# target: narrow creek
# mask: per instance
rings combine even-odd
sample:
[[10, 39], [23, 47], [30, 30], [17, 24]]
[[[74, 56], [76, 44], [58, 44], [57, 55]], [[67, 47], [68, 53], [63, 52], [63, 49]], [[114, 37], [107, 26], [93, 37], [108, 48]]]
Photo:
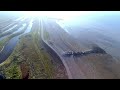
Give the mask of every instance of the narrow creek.
[[[0, 56], [0, 63], [4, 62], [12, 53], [19, 40], [19, 38], [20, 36], [30, 32], [31, 31], [33, 19], [32, 19], [29, 24], [27, 28], [24, 33], [14, 37], [8, 41], [8, 42], [4, 47], [2, 51], [1, 49]], [[19, 28], [17, 31], [17, 32], [23, 29], [21, 26], [22, 29]], [[24, 27], [27, 25], [23, 24], [23, 28]]]

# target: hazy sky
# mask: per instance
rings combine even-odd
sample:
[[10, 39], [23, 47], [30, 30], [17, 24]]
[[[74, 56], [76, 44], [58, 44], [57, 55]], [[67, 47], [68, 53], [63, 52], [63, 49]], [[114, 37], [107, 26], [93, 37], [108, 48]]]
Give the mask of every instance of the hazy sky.
[[14, 14], [19, 15], [17, 14], [25, 15], [29, 17], [30, 16], [46, 16], [56, 18], [61, 18], [67, 20], [74, 18], [85, 16], [90, 17], [88, 16], [98, 15], [103, 16], [108, 14], [112, 14], [110, 15], [115, 14], [120, 14], [120, 11], [0, 11], [0, 15], [2, 13], [8, 13], [9, 16], [10, 13], [16, 15]]

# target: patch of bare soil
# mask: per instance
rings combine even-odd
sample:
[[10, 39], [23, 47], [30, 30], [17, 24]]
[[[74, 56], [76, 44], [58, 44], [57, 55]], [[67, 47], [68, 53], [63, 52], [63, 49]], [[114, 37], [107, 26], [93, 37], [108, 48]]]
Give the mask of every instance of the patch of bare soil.
[[86, 74], [86, 78], [95, 79], [115, 79], [119, 78], [118, 75], [119, 73], [114, 71], [113, 69], [115, 69], [115, 65], [117, 65], [115, 62], [115, 61], [110, 55], [106, 54], [89, 54], [91, 55], [84, 56], [80, 58], [76, 58], [76, 60], [75, 60], [78, 65], [84, 73], [85, 76]]
[[29, 69], [28, 65], [25, 64], [27, 63], [21, 63], [20, 66], [22, 74], [22, 79], [29, 79]]

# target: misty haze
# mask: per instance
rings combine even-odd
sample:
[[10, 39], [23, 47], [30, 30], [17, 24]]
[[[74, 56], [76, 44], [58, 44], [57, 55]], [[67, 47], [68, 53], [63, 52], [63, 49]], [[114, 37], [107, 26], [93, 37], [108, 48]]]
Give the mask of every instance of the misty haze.
[[120, 79], [120, 57], [119, 53], [120, 47], [120, 12], [118, 11], [60, 11], [20, 11], [1, 11], [0, 14], [0, 79]]

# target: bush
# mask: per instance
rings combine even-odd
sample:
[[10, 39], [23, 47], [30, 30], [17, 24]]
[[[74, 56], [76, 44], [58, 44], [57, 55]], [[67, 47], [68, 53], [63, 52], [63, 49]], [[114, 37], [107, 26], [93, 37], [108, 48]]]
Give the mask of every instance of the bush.
[[15, 65], [11, 65], [10, 67], [5, 70], [5, 76], [9, 79], [20, 79], [21, 77], [21, 71], [19, 66]]

